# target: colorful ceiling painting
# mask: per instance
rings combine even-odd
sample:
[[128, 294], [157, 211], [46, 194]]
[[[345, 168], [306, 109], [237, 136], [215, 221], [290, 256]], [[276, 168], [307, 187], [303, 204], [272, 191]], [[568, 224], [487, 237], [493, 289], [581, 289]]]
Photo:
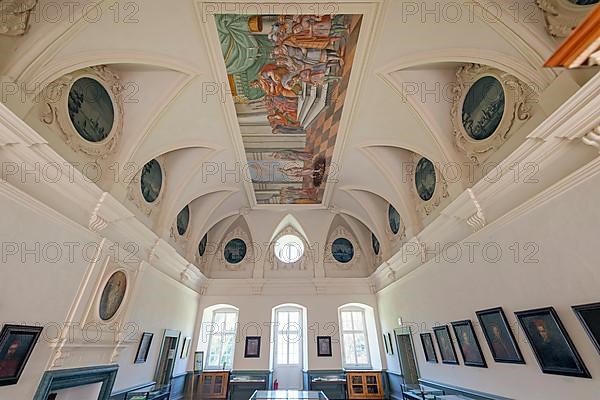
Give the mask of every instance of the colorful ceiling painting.
[[255, 193], [258, 204], [318, 204], [322, 202], [345, 99], [362, 17], [358, 15], [253, 15], [220, 14], [215, 16], [220, 42]]

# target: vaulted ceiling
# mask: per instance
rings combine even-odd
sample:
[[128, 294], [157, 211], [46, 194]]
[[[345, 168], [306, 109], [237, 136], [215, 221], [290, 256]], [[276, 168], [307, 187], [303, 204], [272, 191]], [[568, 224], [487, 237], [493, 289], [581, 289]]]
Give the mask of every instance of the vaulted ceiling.
[[[561, 41], [549, 34], [546, 15], [533, 1], [499, 2], [476, 1], [464, 4], [450, 1], [408, 3], [393, 0], [306, 2], [289, 3], [275, 2], [178, 0], [174, 1], [139, 0], [131, 3], [112, 1], [84, 1], [67, 8], [49, 0], [40, 0], [30, 17], [28, 33], [18, 36], [0, 36], [0, 68], [4, 82], [16, 86], [2, 101], [42, 135], [57, 152], [133, 211], [138, 218], [159, 235], [169, 239], [178, 251], [194, 262], [199, 242], [209, 230], [218, 242], [236, 227], [246, 231], [252, 241], [267, 243], [289, 225], [309, 243], [325, 243], [339, 225], [355, 236], [365, 254], [371, 247], [371, 232], [381, 241], [384, 259], [395, 253], [404, 238], [417, 234], [455, 197], [471, 186], [486, 173], [482, 166], [464, 167], [473, 161], [471, 154], [457, 145], [452, 117], [457, 73], [462, 66], [476, 64], [499, 71], [523, 84], [525, 98], [536, 99], [557, 79], [558, 72], [540, 67]], [[314, 14], [317, 8], [320, 14], [363, 15], [343, 108], [321, 203], [313, 204], [259, 204], [247, 168], [245, 141], [238, 120], [214, 16], [220, 14], [267, 15]], [[47, 116], [59, 79], [99, 72], [118, 87], [122, 110], [122, 128], [113, 146], [95, 154], [74, 145]], [[517, 147], [539, 119], [551, 112], [550, 105], [529, 104], [527, 115], [516, 120], [511, 138], [486, 156], [489, 160], [500, 159]], [[436, 204], [423, 204], [416, 194], [411, 168], [424, 156], [437, 166]], [[150, 206], [135, 194], [142, 167], [154, 158], [160, 162], [164, 175], [160, 198]], [[190, 210], [190, 229], [183, 240], [173, 233], [175, 219], [187, 204]], [[405, 236], [395, 239], [388, 226], [388, 204], [400, 212]], [[447, 165], [461, 165], [459, 177], [448, 177]], [[382, 260], [372, 256], [365, 276]]]

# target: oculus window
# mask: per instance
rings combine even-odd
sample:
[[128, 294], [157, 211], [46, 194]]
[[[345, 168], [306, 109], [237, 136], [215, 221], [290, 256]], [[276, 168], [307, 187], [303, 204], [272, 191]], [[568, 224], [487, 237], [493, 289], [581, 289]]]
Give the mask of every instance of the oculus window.
[[304, 245], [301, 239], [294, 235], [284, 235], [279, 238], [275, 243], [274, 249], [275, 255], [281, 262], [286, 263], [293, 263], [298, 261], [303, 256], [304, 252]]

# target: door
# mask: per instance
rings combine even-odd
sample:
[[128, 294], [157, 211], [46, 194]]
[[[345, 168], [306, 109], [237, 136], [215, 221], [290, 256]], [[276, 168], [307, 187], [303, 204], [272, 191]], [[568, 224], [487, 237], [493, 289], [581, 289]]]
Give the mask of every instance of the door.
[[399, 361], [405, 385], [406, 384], [418, 384], [419, 375], [415, 357], [410, 328], [404, 329], [400, 328], [395, 330]]
[[159, 357], [155, 377], [156, 384], [169, 384], [171, 379], [176, 359], [178, 343], [180, 334], [178, 331], [169, 330], [165, 330], [165, 334], [163, 340]]
[[278, 389], [302, 390], [303, 384], [302, 376], [303, 356], [303, 344], [302, 309], [293, 307], [283, 307], [276, 310], [276, 321], [274, 329], [275, 335], [274, 345], [275, 346], [273, 367], [274, 366], [273, 376], [278, 382]]

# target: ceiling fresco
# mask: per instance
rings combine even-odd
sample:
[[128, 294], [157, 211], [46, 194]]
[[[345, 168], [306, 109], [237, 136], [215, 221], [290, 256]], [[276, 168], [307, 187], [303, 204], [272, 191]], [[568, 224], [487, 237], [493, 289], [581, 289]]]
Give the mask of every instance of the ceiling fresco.
[[362, 19], [362, 15], [247, 15], [221, 14], [215, 16], [221, 47], [242, 136], [257, 203], [262, 204], [318, 204], [322, 201], [340, 122]]

